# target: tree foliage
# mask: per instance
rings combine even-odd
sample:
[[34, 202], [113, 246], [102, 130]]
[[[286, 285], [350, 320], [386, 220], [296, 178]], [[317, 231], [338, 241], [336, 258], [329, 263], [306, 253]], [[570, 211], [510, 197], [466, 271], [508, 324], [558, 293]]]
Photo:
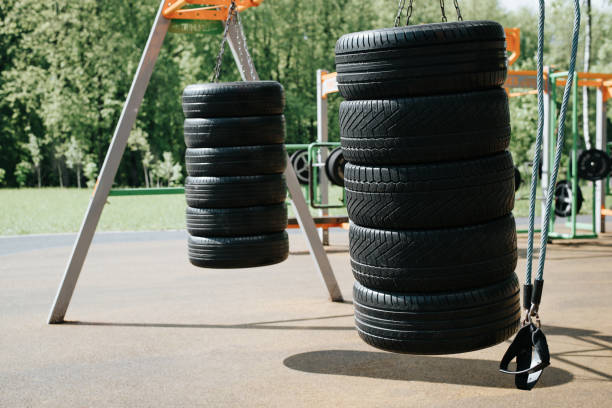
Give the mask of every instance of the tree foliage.
[[[4, 185], [80, 185], [84, 178], [91, 185], [100, 169], [159, 4], [159, 0], [91, 0], [67, 1], [1, 0], [0, 6], [0, 167], [5, 170]], [[269, 0], [243, 14], [242, 19], [251, 52], [261, 78], [282, 82], [286, 92], [287, 143], [310, 142], [316, 139], [316, 69], [334, 70], [334, 44], [343, 33], [393, 25], [396, 12], [397, 0], [345, 1], [314, 0], [302, 2], [291, 0]], [[220, 35], [197, 33], [189, 35], [171, 34], [167, 36], [115, 181], [118, 185], [144, 186], [177, 184], [183, 176], [181, 163], [184, 152], [180, 95], [186, 84], [210, 81], [220, 41]], [[509, 27], [520, 27], [522, 55], [514, 69], [535, 69], [537, 18], [528, 8], [511, 13], [504, 11], [498, 0], [460, 0], [464, 19], [493, 19]], [[548, 63], [562, 68], [567, 66], [573, 6], [567, 0], [549, 1], [546, 58]], [[518, 163], [526, 161], [534, 139], [537, 108], [534, 96], [512, 99], [513, 138], [511, 148]], [[612, 12], [593, 8], [591, 71], [612, 72]], [[415, 2], [411, 24], [441, 21], [439, 2]], [[329, 97], [329, 127], [331, 140], [338, 140], [338, 94]], [[220, 80], [231, 81], [240, 79], [230, 54], [225, 52]], [[447, 2], [446, 14], [450, 22], [455, 19], [455, 9]]]

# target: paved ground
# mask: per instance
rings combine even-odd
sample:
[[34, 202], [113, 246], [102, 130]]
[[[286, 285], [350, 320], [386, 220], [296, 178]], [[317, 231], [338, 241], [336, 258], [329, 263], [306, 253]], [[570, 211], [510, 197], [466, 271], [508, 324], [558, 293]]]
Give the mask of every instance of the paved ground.
[[[612, 234], [596, 240], [551, 245], [542, 313], [554, 361], [536, 390], [529, 392], [515, 391], [512, 378], [497, 373], [497, 365], [506, 345], [461, 355], [431, 357], [399, 355], [377, 351], [360, 341], [353, 328], [350, 294], [352, 279], [348, 262], [346, 232], [333, 233], [330, 256], [347, 303], [330, 303], [300, 235], [291, 234], [292, 255], [284, 264], [249, 270], [201, 270], [188, 265], [182, 232], [162, 234], [127, 235], [101, 239], [92, 249], [67, 317], [71, 324], [49, 326], [44, 323], [70, 250], [71, 239], [36, 237], [18, 242], [0, 238], [0, 243], [0, 315], [0, 407], [170, 406], [315, 407], [612, 407]], [[521, 276], [525, 265], [522, 258], [517, 269]]]

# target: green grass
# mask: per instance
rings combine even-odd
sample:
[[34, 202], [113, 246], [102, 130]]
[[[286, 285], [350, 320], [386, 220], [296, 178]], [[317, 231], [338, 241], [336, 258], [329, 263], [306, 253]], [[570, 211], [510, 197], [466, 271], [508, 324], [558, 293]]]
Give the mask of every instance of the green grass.
[[[74, 232], [78, 231], [90, 199], [92, 193], [91, 189], [58, 188], [0, 189], [0, 235], [36, 234]], [[110, 197], [101, 217], [98, 230], [103, 231], [173, 230], [184, 228], [185, 222], [184, 212], [186, 205], [183, 195], [157, 195], [148, 196]], [[585, 200], [580, 214], [589, 214], [591, 210], [592, 190], [589, 182], [581, 187]], [[516, 217], [524, 217], [528, 215], [528, 200], [517, 200], [514, 213]], [[342, 190], [338, 187], [331, 187], [330, 192], [330, 202], [336, 203], [340, 201]], [[523, 184], [516, 197], [528, 197], [528, 186]], [[346, 209], [330, 209], [330, 215], [346, 215]], [[612, 206], [612, 197], [607, 198], [607, 207]], [[539, 216], [541, 206], [537, 205], [536, 209]], [[318, 210], [310, 210], [314, 215], [318, 215]], [[290, 216], [294, 215], [290, 206]]]
[[[89, 202], [92, 193], [91, 189], [57, 188], [49, 188], [37, 189], [0, 189], [0, 235], [9, 235], [72, 232], [78, 231]], [[159, 195], [152, 196], [109, 197], [98, 227], [98, 231], [163, 230], [184, 228], [184, 213], [186, 204], [182, 195]]]

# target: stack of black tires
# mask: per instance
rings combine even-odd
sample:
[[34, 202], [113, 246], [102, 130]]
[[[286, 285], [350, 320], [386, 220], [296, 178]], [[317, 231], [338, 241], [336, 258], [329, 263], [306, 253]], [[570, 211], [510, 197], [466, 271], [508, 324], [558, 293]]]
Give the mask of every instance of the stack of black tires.
[[346, 100], [340, 106], [341, 143], [346, 161], [345, 180], [350, 228], [350, 250], [352, 269], [355, 277], [354, 298], [356, 325], [360, 336], [369, 344], [390, 351], [420, 354], [442, 354], [464, 352], [494, 345], [510, 337], [518, 327], [520, 319], [519, 286], [516, 274], [517, 248], [515, 223], [511, 214], [514, 204], [514, 165], [509, 151], [510, 125], [507, 95], [501, 87], [507, 74], [504, 28], [495, 22], [471, 21], [383, 29], [349, 34], [340, 38], [336, 46], [337, 81], [340, 92]]
[[193, 265], [212, 268], [242, 268], [268, 265], [281, 262], [288, 257], [286, 185], [283, 173], [286, 166], [284, 104], [284, 91], [279, 83], [271, 81], [189, 85], [183, 92], [183, 110], [185, 115], [184, 134], [187, 147], [185, 157], [188, 176], [185, 185], [187, 206], [186, 223], [189, 234], [188, 246], [189, 260]]

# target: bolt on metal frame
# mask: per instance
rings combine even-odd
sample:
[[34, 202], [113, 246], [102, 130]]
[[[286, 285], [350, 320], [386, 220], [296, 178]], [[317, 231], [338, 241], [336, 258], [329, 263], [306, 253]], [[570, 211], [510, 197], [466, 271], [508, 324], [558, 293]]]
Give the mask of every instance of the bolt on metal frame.
[[[153, 25], [116, 128], [91, 199], [48, 318], [48, 324], [62, 323], [69, 305], [99, 221], [103, 209], [110, 191], [129, 136], [148, 85], [172, 18], [207, 19], [224, 20], [231, 0], [180, 0], [174, 1], [162, 0]], [[304, 234], [316, 267], [321, 276], [332, 301], [341, 302], [343, 299], [328, 258], [325, 252], [292, 166], [287, 166], [285, 177], [298, 222]], [[237, 52], [237, 44], [245, 43], [242, 31], [233, 23], [228, 31], [228, 41], [243, 80], [248, 81], [259, 81], [256, 71], [245, 69], [253, 66], [247, 51]], [[263, 0], [237, 0], [238, 10], [243, 10], [251, 6], [259, 5]], [[199, 9], [179, 10], [186, 4], [204, 4], [213, 5]]]

